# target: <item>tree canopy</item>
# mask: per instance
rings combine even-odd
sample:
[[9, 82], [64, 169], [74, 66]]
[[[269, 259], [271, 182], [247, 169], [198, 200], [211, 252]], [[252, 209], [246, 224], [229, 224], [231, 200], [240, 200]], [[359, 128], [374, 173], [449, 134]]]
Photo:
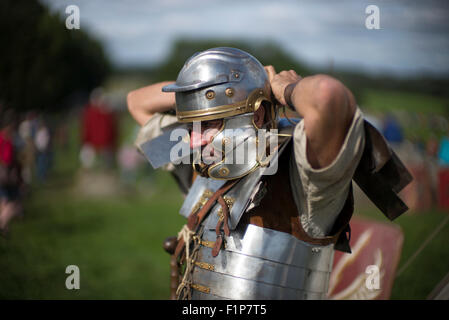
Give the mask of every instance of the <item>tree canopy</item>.
[[86, 93], [101, 83], [108, 73], [110, 65], [99, 42], [93, 39], [85, 32], [79, 29], [67, 29], [63, 18], [55, 14], [50, 13], [48, 9], [36, 0], [1, 0], [0, 5], [0, 39], [2, 46], [0, 53], [0, 109], [13, 109], [19, 113], [27, 110], [56, 111], [63, 109], [70, 97], [80, 93]]
[[232, 47], [241, 49], [249, 53], [259, 60], [264, 65], [273, 65], [276, 70], [295, 69], [299, 74], [306, 75], [311, 72], [305, 66], [299, 63], [273, 42], [255, 42], [239, 40], [206, 40], [184, 39], [178, 39], [173, 46], [170, 54], [160, 66], [154, 71], [155, 81], [170, 80], [176, 79], [178, 74], [186, 60], [195, 53], [201, 51], [216, 47]]
[[279, 45], [272, 41], [262, 42], [258, 41], [234, 40], [227, 40], [213, 39], [209, 40], [199, 39], [178, 39], [173, 45], [169, 55], [160, 65], [151, 70], [146, 70], [153, 82], [168, 80], [175, 80], [185, 61], [196, 52], [202, 51], [210, 48], [223, 46], [239, 48], [253, 55], [264, 65], [273, 65], [277, 71], [293, 69], [302, 76], [306, 76], [318, 73], [324, 73], [329, 74], [339, 79], [347, 86], [351, 89], [359, 103], [363, 102], [363, 90], [367, 88], [384, 89], [396, 91], [418, 92], [440, 96], [449, 97], [449, 79], [445, 78], [433, 78], [429, 76], [418, 76], [403, 78], [399, 78], [386, 74], [375, 76], [369, 75], [358, 70], [338, 70], [320, 69], [312, 68], [294, 58]]

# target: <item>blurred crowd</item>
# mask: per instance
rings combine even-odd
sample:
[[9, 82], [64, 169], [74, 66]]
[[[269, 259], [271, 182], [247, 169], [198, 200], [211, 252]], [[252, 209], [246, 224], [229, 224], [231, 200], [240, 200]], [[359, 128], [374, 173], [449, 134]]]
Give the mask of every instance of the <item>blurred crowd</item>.
[[[17, 115], [13, 110], [0, 110], [2, 115], [0, 120], [0, 234], [4, 236], [8, 233], [10, 223], [14, 218], [23, 216], [23, 202], [31, 192], [31, 185], [41, 189], [45, 182], [54, 163], [54, 149], [59, 150], [59, 155], [68, 152], [69, 137], [67, 117], [52, 117], [46, 114], [39, 114], [32, 112]], [[89, 102], [76, 113], [79, 117], [79, 138], [75, 149], [79, 149], [79, 166], [85, 177], [89, 177], [89, 184], [93, 186], [92, 181], [96, 182], [95, 189], [108, 189], [113, 185], [115, 191], [120, 182], [131, 185], [136, 181], [136, 171], [143, 162], [142, 158], [133, 145], [133, 137], [119, 146], [119, 123], [117, 114], [108, 104], [101, 88], [97, 88], [91, 93]], [[114, 172], [118, 172], [120, 180], [102, 180], [95, 172], [106, 171], [104, 175], [109, 177], [114, 176]], [[59, 161], [66, 161], [66, 156], [56, 158]], [[86, 193], [93, 190], [86, 188]], [[76, 181], [70, 183], [76, 185]]]
[[[0, 235], [6, 235], [11, 221], [15, 218], [23, 215], [23, 201], [31, 192], [31, 186], [42, 187], [45, 182], [54, 163], [54, 149], [59, 150], [59, 154], [67, 153], [69, 141], [69, 125], [67, 121], [67, 116], [58, 117], [30, 112], [23, 114], [17, 114], [11, 110], [2, 110], [0, 105], [1, 116], [0, 123]], [[110, 190], [117, 192], [121, 185], [133, 186], [137, 179], [137, 172], [144, 164], [144, 160], [133, 144], [138, 128], [137, 124], [132, 132], [126, 134], [120, 133], [119, 115], [108, 102], [102, 88], [93, 89], [86, 105], [75, 112], [79, 128], [77, 145], [75, 149], [79, 150], [79, 171], [84, 181], [78, 189], [95, 195]], [[59, 161], [67, 161], [65, 156], [56, 158]], [[79, 180], [71, 181], [75, 188]], [[125, 137], [120, 144], [120, 136]]]
[[[32, 184], [39, 186], [45, 182], [53, 165], [54, 149], [67, 150], [68, 138], [67, 120], [61, 119], [50, 123], [44, 115], [31, 112], [21, 115], [9, 111], [2, 113], [0, 132], [0, 234], [5, 235], [12, 218], [23, 215], [22, 201], [30, 192]], [[366, 118], [381, 132], [415, 178], [413, 183], [406, 187], [401, 194], [404, 201], [412, 210], [419, 211], [435, 208], [449, 209], [449, 123], [444, 116], [389, 113], [377, 115], [364, 114]], [[79, 163], [84, 180], [80, 189], [89, 194], [109, 189], [117, 193], [117, 185], [125, 186], [130, 191], [135, 185], [141, 168], [149, 168], [144, 159], [137, 151], [133, 144], [133, 139], [137, 136], [138, 126], [124, 134], [120, 130], [118, 115], [108, 103], [101, 88], [96, 88], [91, 94], [88, 102], [79, 112]], [[118, 180], [110, 179], [116, 172]]]
[[10, 222], [14, 217], [22, 215], [22, 199], [29, 191], [29, 187], [34, 179], [39, 182], [44, 182], [47, 177], [48, 172], [52, 164], [52, 145], [50, 129], [43, 117], [31, 112], [21, 116], [9, 111], [4, 113], [1, 120], [0, 135], [0, 229], [2, 236], [6, 234]]

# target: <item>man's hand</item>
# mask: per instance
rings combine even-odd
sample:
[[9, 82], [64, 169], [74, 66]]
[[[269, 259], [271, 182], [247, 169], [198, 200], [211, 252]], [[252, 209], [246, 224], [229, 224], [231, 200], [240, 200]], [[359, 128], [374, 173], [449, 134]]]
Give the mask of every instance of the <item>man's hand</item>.
[[293, 70], [287, 71], [283, 71], [277, 74], [275, 70], [271, 65], [264, 68], [267, 72], [273, 94], [280, 104], [287, 105], [284, 96], [285, 89], [289, 84], [296, 83], [291, 93], [290, 100], [300, 117], [302, 117], [304, 122], [304, 128], [307, 139], [307, 157], [310, 164], [313, 168], [322, 168], [331, 164], [338, 154], [350, 125], [356, 109], [356, 102], [351, 92], [339, 81], [327, 75], [320, 75], [308, 76], [303, 79]]
[[264, 67], [268, 75], [269, 80], [271, 85], [272, 92], [278, 102], [282, 105], [287, 105], [284, 96], [285, 88], [290, 84], [299, 82], [302, 78], [293, 70], [286, 71], [282, 71], [277, 75], [273, 66], [269, 65]]

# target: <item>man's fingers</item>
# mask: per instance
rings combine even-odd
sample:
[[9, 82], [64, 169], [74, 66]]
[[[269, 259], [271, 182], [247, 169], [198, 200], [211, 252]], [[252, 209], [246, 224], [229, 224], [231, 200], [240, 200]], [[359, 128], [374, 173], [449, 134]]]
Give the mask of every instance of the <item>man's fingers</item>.
[[293, 78], [297, 79], [299, 80], [303, 78], [295, 72], [297, 71], [291, 70], [289, 71]]
[[270, 83], [276, 74], [276, 72], [273, 66], [271, 65], [269, 65], [264, 67], [268, 75], [268, 81], [269, 79]]
[[284, 93], [286, 86], [297, 81], [301, 80], [301, 77], [293, 70], [283, 70], [277, 74], [273, 66], [269, 65], [264, 67], [268, 75], [272, 90], [272, 92], [278, 102], [282, 105], [286, 104], [284, 97]]

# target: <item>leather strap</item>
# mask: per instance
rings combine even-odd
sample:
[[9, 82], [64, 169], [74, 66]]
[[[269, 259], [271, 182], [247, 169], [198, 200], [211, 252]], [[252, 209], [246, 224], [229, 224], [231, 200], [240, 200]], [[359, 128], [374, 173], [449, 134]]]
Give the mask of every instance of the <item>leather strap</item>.
[[296, 86], [301, 80], [300, 80], [286, 86], [284, 90], [284, 98], [286, 102], [288, 107], [293, 111], [296, 111], [296, 109], [291, 100], [291, 98], [293, 91]]
[[223, 223], [223, 226], [224, 232], [226, 236], [230, 236], [230, 231], [228, 223], [229, 215], [229, 209], [223, 197], [219, 195], [218, 200], [218, 201], [222, 207], [223, 216], [223, 220], [222, 220], [217, 223], [216, 231], [217, 237], [220, 233], [220, 228]]
[[[212, 195], [212, 196], [205, 204], [202, 208], [197, 211], [190, 214], [188, 218], [188, 222], [187, 225], [190, 230], [196, 231], [203, 220], [212, 207], [219, 197], [225, 193], [235, 185], [240, 179], [231, 180], [226, 183]], [[179, 257], [183, 250], [185, 244], [182, 238], [178, 242], [178, 243], [174, 253], [176, 257]]]
[[347, 236], [344, 234], [349, 231], [349, 238], [350, 236], [350, 228], [348, 228], [350, 220], [352, 216], [354, 207], [353, 204], [353, 200], [352, 183], [345, 203], [343, 208], [338, 216], [330, 233], [332, 236], [328, 236], [319, 238], [313, 238], [308, 235], [302, 227], [302, 224], [298, 230], [300, 236], [300, 240], [304, 241], [311, 244], [325, 246], [330, 244], [334, 244], [341, 243], [341, 247], [336, 248], [334, 249], [346, 252], [351, 252], [347, 242], [343, 244], [343, 239], [339, 239], [343, 236]]
[[219, 256], [218, 255], [219, 253], [223, 244], [223, 237], [220, 233], [217, 237], [211, 252], [213, 257]]
[[216, 232], [216, 239], [215, 244], [212, 251], [212, 256], [214, 257], [218, 256], [223, 244], [223, 236], [221, 233], [221, 225], [223, 225], [224, 232], [226, 236], [230, 236], [230, 231], [228, 223], [229, 215], [229, 209], [223, 197], [220, 195], [218, 198], [218, 202], [219, 202], [222, 208], [222, 210], [223, 218], [218, 220], [215, 230]]

